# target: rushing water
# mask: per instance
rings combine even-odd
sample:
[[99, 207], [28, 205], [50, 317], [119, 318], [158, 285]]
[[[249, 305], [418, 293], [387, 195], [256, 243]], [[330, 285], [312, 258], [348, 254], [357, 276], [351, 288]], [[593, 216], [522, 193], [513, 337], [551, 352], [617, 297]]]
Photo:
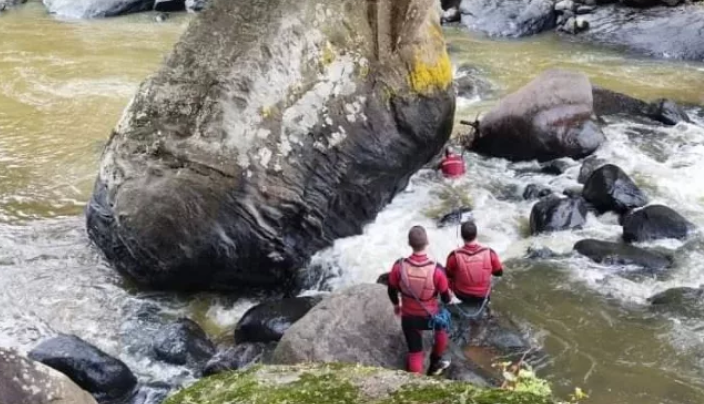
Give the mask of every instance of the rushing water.
[[[177, 296], [137, 292], [107, 268], [87, 242], [81, 212], [89, 195], [102, 145], [138, 83], [153, 71], [185, 27], [188, 17], [183, 15], [158, 25], [150, 14], [92, 22], [58, 21], [46, 15], [38, 2], [0, 15], [0, 345], [29, 349], [44, 337], [57, 332], [75, 333], [125, 360], [141, 379], [182, 380], [183, 369], [156, 364], [128, 349], [134, 326], [127, 320], [146, 302], [155, 302], [173, 317], [186, 314], [197, 319], [212, 335], [225, 339], [238, 317], [255, 302], [214, 296]], [[591, 392], [591, 402], [601, 404], [703, 403], [704, 347], [699, 321], [671, 318], [649, 312], [644, 299], [669, 287], [704, 283], [704, 252], [673, 242], [657, 243], [662, 248], [677, 250], [677, 266], [666, 279], [635, 277], [576, 258], [547, 261], [522, 260], [527, 246], [545, 246], [566, 253], [577, 240], [588, 237], [616, 240], [621, 232], [615, 216], [590, 217], [585, 230], [528, 238], [527, 225], [531, 202], [509, 200], [531, 182], [561, 189], [575, 184], [578, 163], [560, 178], [530, 172], [531, 163], [514, 164], [467, 154], [468, 176], [452, 189], [429, 172], [416, 174], [407, 190], [398, 196], [361, 235], [344, 239], [314, 257], [314, 264], [329, 267], [335, 276], [327, 282], [333, 288], [373, 280], [406, 250], [404, 234], [411, 225], [424, 224], [430, 229], [433, 255], [441, 260], [459, 242], [455, 228], [436, 229], [430, 216], [442, 203], [437, 199], [451, 193], [472, 201], [483, 241], [496, 249], [506, 262], [507, 276], [498, 283], [494, 306], [523, 325], [548, 350], [551, 360], [540, 369], [563, 393], [576, 384]], [[546, 68], [559, 66], [585, 71], [595, 83], [644, 98], [669, 97], [685, 102], [704, 104], [704, 65], [626, 58], [613, 52], [563, 42], [551, 35], [518, 42], [489, 41], [452, 29], [448, 33], [456, 65], [471, 64], [495, 89], [486, 99], [461, 100], [458, 118], [471, 118], [491, 107], [500, 96], [517, 88]], [[699, 225], [704, 226], [704, 136], [704, 122], [658, 130], [617, 121], [607, 127], [608, 142], [597, 154], [616, 162], [646, 190], [653, 200], [671, 206]]]

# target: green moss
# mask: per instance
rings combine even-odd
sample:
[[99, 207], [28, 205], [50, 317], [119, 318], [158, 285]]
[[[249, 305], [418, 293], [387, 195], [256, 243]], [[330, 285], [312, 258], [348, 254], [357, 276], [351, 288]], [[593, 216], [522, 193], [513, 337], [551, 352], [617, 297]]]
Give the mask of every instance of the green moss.
[[433, 385], [422, 385], [424, 386], [410, 385], [404, 386], [396, 392], [391, 395], [391, 397], [378, 404], [405, 404], [409, 403], [440, 404], [460, 403], [467, 404], [545, 404], [553, 403], [547, 398], [541, 397], [527, 393], [517, 393], [505, 390], [491, 389], [479, 389], [467, 384], [461, 383], [440, 383]]
[[331, 43], [326, 41], [325, 45], [322, 50], [322, 55], [320, 60], [321, 66], [325, 67], [329, 66], [335, 60], [336, 56], [336, 54], [332, 47]]

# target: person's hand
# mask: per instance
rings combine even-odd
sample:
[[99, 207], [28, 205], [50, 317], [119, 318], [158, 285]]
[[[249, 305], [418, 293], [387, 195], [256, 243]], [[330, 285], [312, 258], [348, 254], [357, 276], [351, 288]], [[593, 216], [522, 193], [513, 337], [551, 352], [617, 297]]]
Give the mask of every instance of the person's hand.
[[394, 313], [395, 315], [400, 317], [401, 315], [401, 306], [399, 305], [395, 305], [394, 308]]

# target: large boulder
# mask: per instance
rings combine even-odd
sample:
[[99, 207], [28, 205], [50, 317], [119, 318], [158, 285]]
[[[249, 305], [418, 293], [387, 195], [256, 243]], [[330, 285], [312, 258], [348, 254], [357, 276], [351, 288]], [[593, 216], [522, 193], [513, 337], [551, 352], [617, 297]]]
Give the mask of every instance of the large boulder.
[[675, 125], [681, 122], [691, 122], [690, 118], [680, 105], [671, 100], [663, 99], [658, 99], [649, 103], [624, 94], [619, 93], [593, 85], [592, 94], [593, 92], [594, 111], [598, 116], [619, 115], [631, 118], [643, 118], [661, 123], [665, 125]]
[[105, 17], [110, 17], [125, 14], [152, 10], [155, 0], [43, 0], [44, 5], [50, 13], [66, 18], [85, 19]]
[[214, 355], [217, 350], [206, 334], [198, 324], [189, 319], [183, 318], [173, 323], [169, 324], [158, 332], [153, 343], [153, 348], [156, 358], [165, 362], [178, 365], [187, 365], [191, 368], [198, 370], [202, 369], [208, 360]]
[[630, 213], [623, 218], [623, 239], [627, 242], [642, 242], [660, 239], [685, 239], [695, 227], [692, 223], [670, 208], [660, 205], [651, 205], [641, 209]]
[[51, 368], [22, 356], [17, 352], [0, 348], [0, 403], [5, 404], [96, 404], [95, 399], [87, 392], [83, 390], [63, 374]]
[[667, 268], [672, 265], [671, 259], [664, 255], [657, 252], [651, 251], [626, 244], [602, 241], [591, 239], [587, 239], [577, 242], [574, 246], [574, 250], [595, 262], [606, 265], [623, 266], [638, 266], [653, 271], [659, 271]]
[[272, 342], [276, 342], [280, 340], [288, 328], [301, 318], [317, 304], [322, 299], [319, 297], [298, 297], [278, 300], [274, 300], [262, 303], [251, 308], [245, 313], [236, 326], [234, 335], [236, 343], [253, 342], [259, 342], [263, 343]]
[[583, 198], [562, 198], [556, 195], [553, 195], [542, 199], [533, 206], [530, 216], [530, 230], [531, 234], [564, 230], [577, 229], [581, 228], [586, 222], [588, 208]]
[[460, 9], [462, 23], [471, 30], [491, 36], [506, 37], [521, 37], [533, 35], [554, 28], [556, 24], [556, 17], [553, 0], [461, 0]]
[[592, 88], [588, 78], [582, 73], [560, 70], [547, 70], [518, 91], [502, 99], [497, 106], [481, 119], [479, 126], [479, 135], [472, 144], [473, 149], [482, 154], [518, 161], [535, 159], [545, 161], [563, 157], [581, 158], [593, 153], [605, 140], [604, 134], [592, 118]]
[[100, 402], [122, 399], [132, 394], [137, 384], [137, 380], [128, 367], [121, 361], [108, 355], [102, 351], [79, 338], [71, 335], [60, 335], [43, 342], [29, 353], [29, 357], [50, 367], [66, 375], [79, 386], [89, 392]]
[[704, 60], [704, 8], [697, 4], [691, 4], [674, 8], [660, 7], [645, 10], [614, 5], [597, 8], [593, 13], [581, 16], [589, 23], [590, 28], [575, 37], [586, 41], [598, 43], [620, 48], [626, 48], [634, 52], [659, 57], [698, 61]]
[[648, 199], [645, 195], [624, 171], [617, 166], [611, 164], [607, 164], [595, 170], [585, 183], [583, 191], [583, 196], [587, 202], [599, 212], [603, 213], [611, 211], [621, 214], [625, 213], [633, 209], [644, 206], [648, 203]]
[[535, 383], [531, 392], [493, 389], [481, 389], [468, 383], [416, 376], [405, 372], [348, 364], [321, 364], [309, 363], [292, 366], [262, 366], [243, 372], [233, 372], [204, 379], [168, 398], [163, 404], [198, 404], [255, 403], [280, 404], [342, 403], [357, 404], [407, 403], [424, 404], [459, 403], [553, 404], [549, 387]]
[[88, 234], [117, 270], [146, 286], [177, 289], [295, 289], [297, 269], [305, 266], [312, 254], [339, 238], [357, 234], [408, 184], [409, 177], [441, 150], [452, 130], [455, 103], [451, 67], [434, 2], [422, 0], [343, 1], [307, 0], [238, 1], [214, 0], [191, 24], [161, 70], [142, 84], [111, 136], [103, 154], [92, 198], [86, 209]]
[[[271, 362], [279, 364], [291, 364], [311, 362], [341, 362], [396, 369], [404, 369], [407, 350], [400, 324], [400, 319], [394, 315], [385, 287], [378, 284], [362, 284], [334, 293], [315, 307], [287, 331], [272, 355]], [[453, 363], [446, 373], [447, 377], [483, 385], [493, 384], [495, 380], [487, 369], [483, 369], [467, 359], [462, 349], [467, 343], [473, 346], [486, 358], [496, 358], [500, 355], [514, 353], [517, 346], [526, 347], [528, 343], [516, 337], [517, 333], [496, 322], [489, 323], [471, 338], [467, 338], [455, 311], [453, 321], [454, 327], [451, 333], [456, 343], [451, 343], [447, 353]], [[427, 339], [433, 334], [427, 333]], [[426, 346], [431, 346], [428, 340]]]

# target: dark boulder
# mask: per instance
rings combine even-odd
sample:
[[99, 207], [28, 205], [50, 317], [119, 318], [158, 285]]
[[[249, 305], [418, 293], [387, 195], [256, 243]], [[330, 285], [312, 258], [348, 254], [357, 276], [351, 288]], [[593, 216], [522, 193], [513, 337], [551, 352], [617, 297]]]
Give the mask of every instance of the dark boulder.
[[95, 399], [87, 392], [83, 390], [63, 374], [38, 362], [33, 361], [21, 355], [17, 351], [0, 348], [0, 403], [5, 404], [96, 404]]
[[159, 12], [177, 12], [186, 10], [185, 0], [155, 0], [153, 10]]
[[131, 395], [137, 385], [137, 380], [128, 367], [121, 361], [108, 355], [102, 351], [79, 338], [71, 335], [60, 335], [43, 342], [29, 353], [29, 357], [50, 367], [66, 375], [79, 386], [90, 393], [100, 402], [122, 399]]
[[80, 18], [84, 19], [110, 17], [126, 14], [153, 10], [154, 4], [154, 0], [82, 0], [78, 1], [74, 0], [43, 0], [44, 5], [50, 13], [63, 17], [70, 18]]
[[592, 119], [592, 88], [588, 79], [584, 74], [560, 70], [548, 70], [519, 90], [501, 100], [498, 105], [482, 118], [479, 125], [479, 134], [470, 147], [481, 154], [517, 161], [534, 160], [547, 161], [563, 157], [580, 158], [591, 154], [606, 140], [601, 129]]
[[554, 9], [554, 4], [552, 0], [462, 0], [459, 11], [462, 15], [462, 23], [473, 31], [496, 37], [522, 37], [532, 35], [555, 28], [556, 16]]
[[578, 241], [574, 246], [574, 250], [597, 263], [613, 266], [636, 266], [655, 271], [662, 270], [668, 268], [672, 265], [672, 260], [668, 257], [662, 254], [626, 244], [609, 242], [590, 239]]
[[657, 294], [649, 298], [648, 301], [655, 310], [662, 311], [682, 316], [694, 318], [704, 318], [704, 288], [679, 287], [673, 288]]
[[388, 284], [390, 273], [387, 272], [387, 273], [382, 274], [377, 278], [376, 283], [379, 284], [386, 286], [388, 286]]
[[582, 186], [572, 186], [574, 187], [570, 187], [563, 190], [563, 195], [564, 195], [570, 198], [578, 198], [582, 196], [583, 188]]
[[596, 169], [586, 182], [583, 191], [584, 198], [589, 203], [600, 213], [611, 211], [621, 214], [625, 213], [633, 209], [645, 206], [648, 202], [648, 198], [644, 194], [625, 172], [615, 165], [608, 164]]
[[594, 104], [594, 111], [599, 116], [619, 115], [631, 118], [643, 118], [667, 125], [675, 125], [681, 122], [690, 122], [690, 118], [684, 110], [678, 104], [673, 101], [665, 99], [659, 99], [649, 103], [624, 94], [619, 93], [596, 86], [592, 89]]
[[275, 346], [262, 343], [243, 343], [219, 352], [209, 360], [203, 371], [203, 376], [208, 376], [228, 371], [234, 370], [245, 369], [254, 364], [261, 362], [265, 353], [273, 351]]
[[452, 211], [444, 215], [439, 219], [437, 221], [437, 227], [442, 228], [452, 226], [458, 226], [465, 222], [473, 219], [472, 207], [463, 206]]
[[623, 218], [623, 239], [627, 242], [641, 242], [662, 239], [685, 239], [696, 228], [692, 223], [670, 208], [660, 205], [651, 205], [641, 209], [630, 213]]
[[541, 165], [540, 171], [545, 174], [554, 175], [560, 175], [564, 174], [567, 170], [575, 164], [572, 160], [568, 159], [557, 159], [555, 160], [549, 161], [542, 164]]
[[554, 195], [542, 199], [533, 206], [530, 217], [530, 230], [531, 234], [536, 234], [546, 232], [575, 229], [579, 229], [585, 224], [588, 211], [585, 201], [581, 198], [562, 198]]
[[238, 344], [246, 342], [258, 342], [263, 343], [279, 341], [287, 329], [306, 314], [313, 307], [320, 302], [321, 297], [296, 297], [270, 301], [262, 303], [251, 308], [245, 313], [238, 323], [235, 330], [235, 340]]
[[593, 13], [581, 16], [589, 23], [590, 29], [574, 37], [586, 41], [621, 48], [625, 48], [637, 53], [659, 57], [697, 61], [704, 61], [704, 8], [697, 4], [690, 4], [674, 8], [660, 7], [644, 10], [614, 5], [599, 7]]
[[584, 160], [579, 173], [577, 181], [581, 184], [585, 184], [594, 171], [603, 166], [609, 163], [607, 160], [599, 158], [595, 156], [590, 156]]
[[162, 329], [156, 336], [153, 346], [155, 356], [158, 360], [177, 365], [187, 365], [192, 368], [197, 369], [201, 369], [210, 358], [215, 354], [216, 350], [213, 344], [208, 338], [206, 334], [198, 324], [189, 319], [182, 318]]
[[[443, 148], [452, 130], [455, 105], [451, 63], [446, 51], [435, 3], [412, 0], [384, 0], [371, 4], [365, 0], [336, 1], [316, 0], [216, 1], [196, 16], [162, 68], [142, 84], [106, 144], [91, 200], [86, 209], [88, 234], [115, 269], [142, 285], [165, 289], [250, 291], [254, 289], [289, 292], [296, 289], [299, 272], [315, 253], [337, 239], [357, 234], [407, 185], [411, 176]], [[393, 13], [413, 6], [412, 18], [392, 18]]]
[[544, 186], [536, 184], [530, 184], [526, 186], [526, 187], [523, 193], [523, 199], [527, 200], [538, 199], [551, 195], [553, 192], [551, 188]]

